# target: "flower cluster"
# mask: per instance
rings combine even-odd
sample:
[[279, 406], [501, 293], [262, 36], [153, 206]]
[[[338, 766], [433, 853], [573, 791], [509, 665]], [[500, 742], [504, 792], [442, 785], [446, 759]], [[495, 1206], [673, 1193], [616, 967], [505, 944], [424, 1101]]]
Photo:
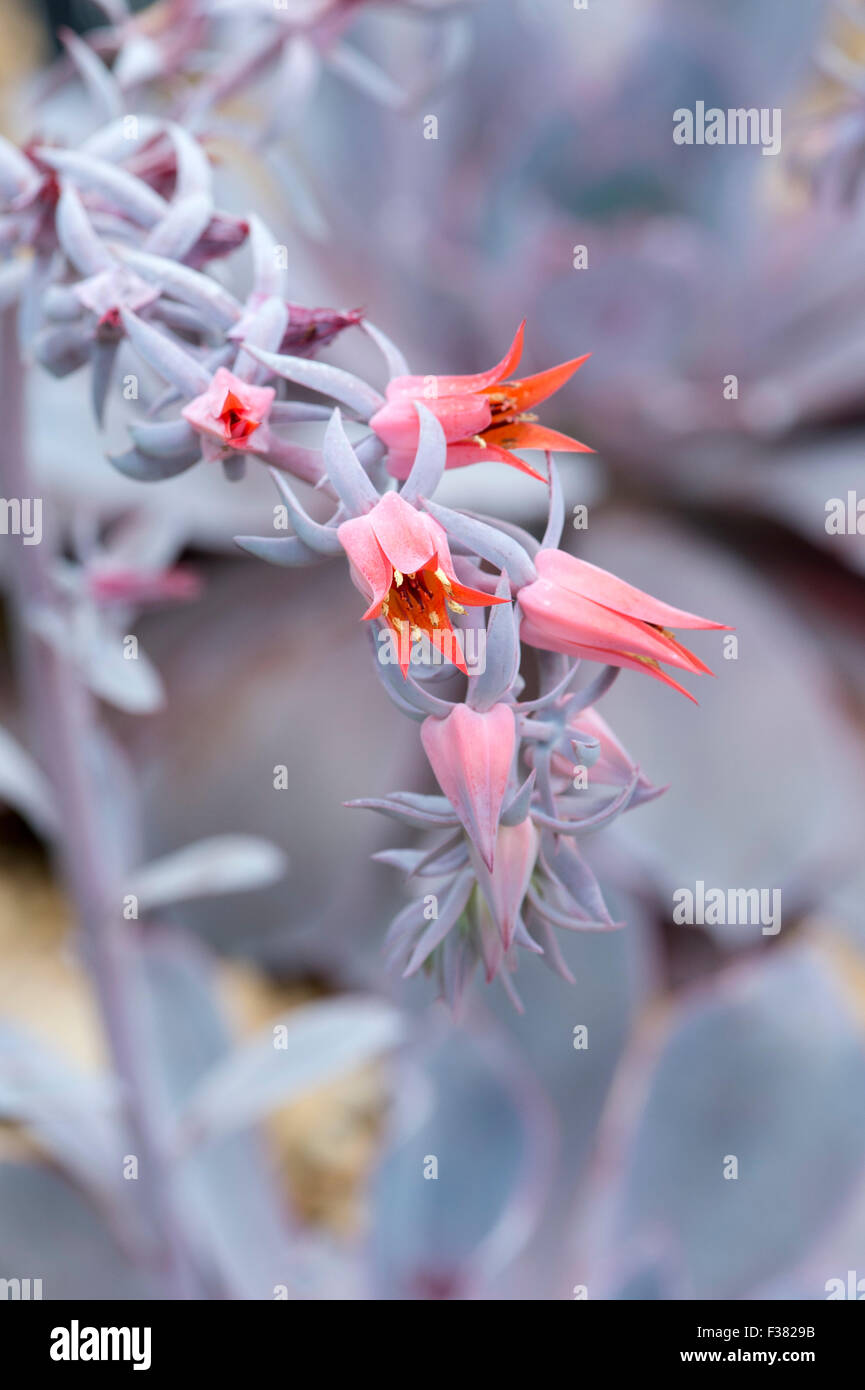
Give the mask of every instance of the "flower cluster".
[[[165, 2], [162, 16], [124, 20], [93, 41], [114, 62], [111, 73], [81, 41], [68, 39], [69, 56], [114, 117], [78, 149], [0, 143], [0, 237], [5, 248], [31, 247], [31, 262], [11, 260], [6, 278], [21, 304], [22, 331], [42, 366], [60, 376], [87, 367], [94, 409], [101, 422], [120, 355], [159, 380], [130, 429], [130, 447], [111, 461], [120, 472], [143, 483], [158, 482], [203, 463], [240, 482], [249, 460], [270, 465], [294, 534], [237, 538], [245, 551], [277, 565], [300, 566], [339, 556], [360, 593], [383, 688], [399, 712], [420, 725], [420, 742], [440, 791], [431, 796], [405, 792], [352, 804], [374, 808], [433, 839], [379, 855], [419, 889], [388, 932], [388, 954], [405, 972], [434, 971], [442, 994], [456, 1005], [477, 963], [518, 1001], [510, 981], [520, 949], [538, 955], [570, 979], [556, 939], [557, 930], [608, 930], [616, 926], [582, 848], [582, 838], [657, 794], [594, 707], [623, 667], [693, 696], [670, 674], [708, 671], [672, 632], [722, 626], [660, 601], [560, 548], [565, 506], [552, 452], [586, 451], [587, 446], [544, 425], [535, 413], [587, 359], [583, 356], [520, 379], [524, 324], [497, 366], [472, 375], [412, 375], [399, 349], [358, 309], [313, 308], [290, 301], [285, 249], [254, 212], [239, 218], [215, 208], [207, 147], [190, 129], [170, 119], [124, 117], [126, 94], [144, 80], [149, 60], [173, 71], [181, 65], [187, 36], [210, 24], [216, 6]], [[495, 517], [447, 509], [434, 499], [444, 473], [484, 459], [519, 469], [549, 491], [549, 518], [542, 540]], [[243, 54], [242, 73], [282, 55], [293, 64], [311, 45], [333, 58], [352, 5], [333, 2], [261, 13], [261, 49]], [[114, 575], [91, 568], [71, 586], [81, 613], [125, 603], [192, 594], [183, 572]], [[388, 373], [383, 390], [318, 356], [344, 332], [364, 334], [378, 347]], [[249, 240], [253, 272], [245, 296], [235, 295], [208, 267]], [[295, 480], [330, 498], [330, 518], [316, 521], [291, 486]], [[293, 425], [322, 423], [321, 447], [294, 442]], [[240, 82], [236, 68], [206, 91], [208, 102]], [[577, 684], [583, 660], [600, 663], [600, 675]]]
[[[608, 930], [615, 927], [596, 879], [580, 848], [580, 839], [657, 794], [594, 707], [623, 666], [644, 673], [693, 698], [660, 664], [696, 674], [708, 668], [673, 636], [669, 628], [708, 629], [722, 626], [661, 602], [622, 580], [559, 549], [564, 509], [555, 466], [549, 454], [550, 516], [542, 542], [488, 519], [451, 510], [431, 499], [451, 456], [446, 434], [435, 414], [417, 401], [418, 442], [411, 469], [400, 490], [377, 492], [336, 410], [324, 434], [323, 476], [335, 494], [335, 509], [327, 524], [312, 520], [284, 479], [279, 486], [297, 533], [292, 538], [239, 538], [243, 548], [277, 563], [302, 564], [305, 551], [348, 556], [353, 581], [369, 605], [361, 617], [373, 627], [377, 670], [396, 709], [420, 724], [420, 740], [441, 792], [433, 796], [406, 792], [355, 801], [417, 830], [437, 833], [434, 845], [377, 855], [423, 889], [393, 921], [388, 936], [389, 957], [409, 976], [422, 968], [435, 971], [441, 993], [456, 1006], [475, 966], [482, 962], [488, 981], [497, 975], [518, 1005], [510, 978], [520, 947], [541, 956], [567, 979], [571, 978], [556, 941], [556, 930]], [[439, 654], [466, 675], [464, 697], [447, 700], [435, 689]], [[537, 651], [541, 693], [524, 700], [523, 648]], [[604, 664], [599, 676], [576, 688], [581, 657]], [[471, 671], [464, 658], [470, 647], [485, 658]], [[468, 643], [472, 629], [484, 641]]]

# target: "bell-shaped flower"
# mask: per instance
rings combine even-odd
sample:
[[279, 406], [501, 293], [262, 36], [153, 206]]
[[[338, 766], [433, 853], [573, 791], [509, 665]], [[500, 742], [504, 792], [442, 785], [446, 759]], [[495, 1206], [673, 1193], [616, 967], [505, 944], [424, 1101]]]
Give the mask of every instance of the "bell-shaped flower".
[[248, 453], [252, 435], [259, 431], [256, 443], [266, 448], [267, 420], [276, 393], [272, 387], [254, 385], [242, 380], [223, 366], [214, 373], [211, 383], [205, 391], [187, 404], [181, 412], [184, 418], [202, 437], [202, 453], [205, 460], [217, 460], [223, 458], [227, 449]]
[[465, 704], [456, 704], [446, 718], [427, 717], [421, 728], [421, 741], [440, 787], [449, 800], [487, 869], [493, 869], [496, 838], [516, 745], [516, 728], [513, 707], [499, 703], [484, 712], [474, 709]]
[[528, 378], [510, 379], [521, 358], [524, 328], [522, 323], [506, 356], [488, 372], [471, 375], [441, 376], [395, 376], [386, 387], [386, 403], [370, 418], [370, 427], [388, 447], [388, 469], [394, 477], [405, 478], [410, 468], [418, 438], [418, 417], [414, 402], [422, 401], [441, 423], [447, 442], [447, 468], [462, 467], [485, 459], [500, 461], [539, 478], [539, 474], [511, 451], [516, 450], [560, 450], [574, 452], [592, 452], [586, 445], [537, 423], [533, 408], [554, 394], [587, 359], [588, 354]]
[[[582, 708], [567, 718], [568, 696], [563, 696], [542, 717], [546, 722], [561, 709], [565, 717], [563, 732], [550, 757], [550, 774], [557, 779], [556, 790], [560, 791], [563, 785], [573, 784], [578, 768], [585, 768], [587, 787], [634, 788], [627, 805], [630, 810], [661, 795], [665, 788], [654, 786], [640, 771], [634, 760], [606, 721], [594, 708]], [[535, 765], [533, 745], [529, 740], [523, 753], [530, 768]]]
[[[122, 456], [112, 456], [113, 465], [129, 477], [150, 481], [174, 476], [204, 460], [219, 460], [228, 479], [242, 478], [247, 454], [314, 483], [322, 475], [318, 453], [286, 441], [271, 426], [280, 407], [273, 387], [255, 384], [259, 365], [248, 356], [246, 343], [237, 350], [231, 371], [223, 365], [210, 370], [207, 360], [125, 308], [120, 310], [121, 323], [132, 346], [163, 378], [172, 389], [171, 398], [182, 396], [188, 400], [178, 419], [164, 421], [142, 420], [129, 425], [134, 447]], [[283, 332], [284, 314], [271, 314], [271, 303], [262, 306], [259, 327], [262, 337]]]
[[475, 860], [474, 867], [478, 883], [500, 937], [503, 952], [507, 954], [516, 937], [520, 937], [520, 944], [527, 944], [525, 930], [521, 915], [522, 907], [537, 861], [540, 838], [538, 831], [530, 819], [526, 818], [514, 826], [503, 825], [499, 828], [495, 867], [491, 869]]
[[482, 606], [509, 601], [463, 585], [456, 575], [445, 531], [431, 516], [418, 510], [396, 493], [388, 492], [366, 514], [342, 523], [337, 530], [338, 540], [350, 559], [354, 583], [370, 602], [363, 619], [383, 618], [398, 640], [398, 662], [405, 677], [411, 656], [411, 641], [425, 636], [436, 650], [466, 673], [466, 665], [451, 622], [451, 613], [461, 614], [466, 606]]
[[522, 641], [538, 648], [640, 671], [666, 683], [693, 701], [694, 697], [662, 668], [661, 663], [692, 673], [712, 674], [707, 666], [673, 637], [670, 627], [722, 630], [725, 626], [668, 605], [643, 592], [606, 571], [559, 550], [540, 550], [533, 560], [538, 578], [519, 589], [518, 600], [523, 615], [520, 632]]

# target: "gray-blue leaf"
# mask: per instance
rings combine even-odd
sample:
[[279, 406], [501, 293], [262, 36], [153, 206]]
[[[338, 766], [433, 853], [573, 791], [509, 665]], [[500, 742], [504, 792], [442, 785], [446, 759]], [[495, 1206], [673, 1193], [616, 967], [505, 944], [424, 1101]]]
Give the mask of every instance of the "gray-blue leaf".
[[287, 862], [283, 852], [267, 841], [254, 836], [240, 835], [218, 835], [192, 844], [139, 868], [134, 876], [130, 891], [136, 894], [142, 907], [147, 910], [173, 902], [265, 887], [279, 881], [286, 872]]
[[47, 780], [40, 769], [30, 756], [4, 728], [0, 727], [0, 797], [20, 812], [36, 830], [51, 835], [56, 828], [56, 815], [52, 791]]
[[190, 1099], [181, 1116], [177, 1140], [182, 1147], [252, 1125], [273, 1109], [385, 1053], [400, 1041], [403, 1029], [400, 1014], [393, 1006], [373, 998], [357, 997], [331, 1000], [302, 1007], [284, 1016], [217, 1065], [204, 1079]]

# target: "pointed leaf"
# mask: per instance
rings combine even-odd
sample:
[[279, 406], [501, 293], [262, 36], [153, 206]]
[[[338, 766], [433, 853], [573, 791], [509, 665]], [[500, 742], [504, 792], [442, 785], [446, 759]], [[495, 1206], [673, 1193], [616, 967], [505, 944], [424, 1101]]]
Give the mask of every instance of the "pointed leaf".
[[287, 862], [282, 850], [259, 837], [239, 835], [217, 835], [185, 847], [138, 869], [134, 875], [131, 890], [139, 899], [140, 904], [146, 911], [173, 902], [261, 888], [279, 881], [286, 872]]

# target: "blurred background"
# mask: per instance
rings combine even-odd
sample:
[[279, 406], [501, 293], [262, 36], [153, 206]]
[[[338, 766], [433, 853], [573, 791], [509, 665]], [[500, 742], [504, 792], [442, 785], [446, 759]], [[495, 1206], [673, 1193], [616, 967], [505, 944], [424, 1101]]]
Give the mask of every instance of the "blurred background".
[[[272, 499], [266, 477], [226, 485], [199, 469], [150, 490], [112, 472], [80, 377], [30, 376], [29, 441], [43, 493], [69, 520], [177, 530], [182, 558], [202, 579], [198, 599], [144, 613], [134, 626], [165, 690], [147, 713], [103, 711], [140, 809], [141, 862], [221, 833], [258, 836], [285, 852], [285, 870], [268, 886], [173, 905], [145, 934], [167, 1085], [179, 1104], [214, 1059], [313, 1002], [363, 991], [390, 1002], [404, 1020], [406, 1047], [279, 1103], [187, 1166], [183, 1201], [220, 1232], [219, 1269], [205, 1296], [345, 1298], [639, 1299], [826, 1298], [829, 1280], [865, 1277], [865, 532], [830, 533], [826, 504], [865, 491], [865, 10], [852, 0], [588, 0], [481, 0], [453, 12], [357, 4], [350, 39], [415, 95], [402, 109], [326, 73], [310, 107], [260, 163], [243, 158], [246, 123], [284, 98], [268, 74], [220, 113], [219, 206], [258, 209], [288, 248], [295, 301], [364, 309], [403, 349], [416, 373], [480, 371], [500, 359], [520, 319], [528, 319], [525, 374], [589, 351], [592, 357], [543, 417], [597, 450], [560, 460], [569, 508], [585, 503], [590, 521], [566, 542], [575, 552], [672, 603], [736, 626], [732, 656], [715, 633], [694, 644], [715, 672], [692, 707], [659, 684], [625, 673], [600, 708], [645, 774], [670, 790], [587, 844], [621, 932], [563, 940], [573, 987], [529, 959], [519, 971], [524, 1015], [479, 980], [459, 1021], [431, 1000], [429, 983], [389, 979], [380, 962], [384, 930], [403, 900], [395, 875], [369, 855], [396, 842], [392, 825], [341, 803], [429, 782], [415, 727], [395, 715], [370, 668], [355, 596], [340, 565], [284, 572], [240, 554], [231, 537], [268, 528]], [[160, 1275], [118, 1233], [89, 1165], [37, 1105], [20, 1101], [21, 1069], [0, 1079], [0, 1276], [43, 1277], [46, 1297], [166, 1297]], [[39, 825], [11, 803], [0, 819], [0, 1015], [16, 1035], [63, 1058], [85, 1121], [107, 1059], [100, 1024]], [[89, 5], [1, 2], [4, 134], [29, 139], [23, 95], [54, 60], [54, 28], [95, 22]], [[695, 105], [781, 109], [783, 148], [675, 145], [672, 112]], [[782, 890], [782, 927], [675, 925], [673, 893], [695, 885]], [[542, 525], [544, 490], [511, 470], [484, 464], [447, 477], [444, 500]], [[41, 136], [88, 127], [84, 92], [66, 87], [48, 96]], [[24, 719], [5, 644], [0, 721], [18, 735]], [[346, 333], [330, 359], [380, 377], [366, 346]], [[274, 766], [288, 767], [289, 788], [273, 789]], [[245, 254], [215, 272], [231, 282]]]

